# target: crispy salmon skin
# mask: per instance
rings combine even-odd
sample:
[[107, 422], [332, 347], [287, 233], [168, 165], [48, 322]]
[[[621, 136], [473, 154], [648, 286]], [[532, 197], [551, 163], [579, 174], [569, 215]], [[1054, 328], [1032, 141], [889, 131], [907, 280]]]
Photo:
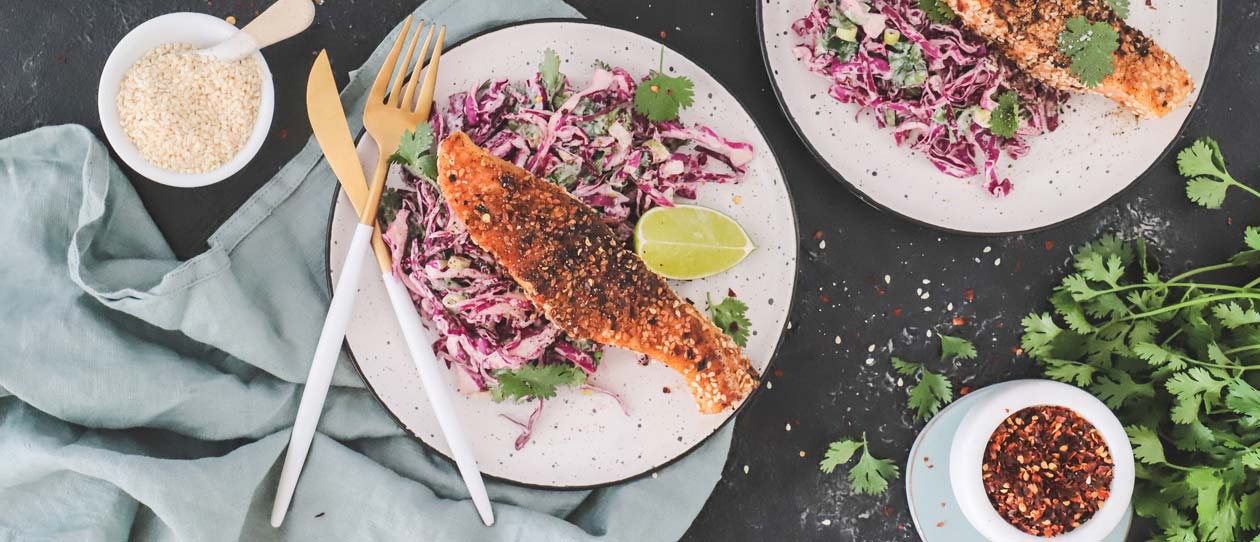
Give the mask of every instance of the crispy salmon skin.
[[[1131, 27], [1103, 0], [946, 0], [966, 27], [988, 41], [1029, 75], [1059, 89], [1080, 92], [1094, 92], [1113, 100], [1142, 118], [1161, 118], [1182, 103], [1194, 91], [1194, 84], [1189, 75], [1176, 59], [1139, 30]], [[1119, 48], [1113, 55], [1115, 71], [1094, 88], [1085, 88], [1069, 70], [1070, 59], [1059, 50], [1057, 41], [1068, 20], [1082, 15], [1091, 22], [1106, 22], [1119, 33]]]
[[473, 242], [491, 254], [523, 289], [526, 295], [553, 322], [572, 337], [625, 348], [662, 362], [684, 376], [701, 412], [716, 413], [735, 406], [755, 388], [758, 376], [738, 346], [693, 306], [682, 299], [617, 238], [598, 212], [560, 188], [484, 151], [459, 131], [441, 141], [438, 153], [438, 183], [453, 215], [464, 223]]

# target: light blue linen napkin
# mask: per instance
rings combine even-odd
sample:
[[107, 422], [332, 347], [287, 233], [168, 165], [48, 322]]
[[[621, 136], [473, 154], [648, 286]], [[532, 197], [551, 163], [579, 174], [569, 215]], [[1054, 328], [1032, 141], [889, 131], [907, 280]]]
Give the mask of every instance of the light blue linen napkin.
[[[0, 541], [183, 540], [673, 540], [686, 530], [719, 479], [731, 438], [730, 426], [688, 457], [650, 477], [596, 491], [543, 491], [489, 483], [498, 521], [492, 529], [482, 526], [452, 465], [406, 437], [368, 393], [344, 358], [338, 367], [323, 417], [286, 524], [276, 531], [267, 522], [283, 451], [328, 300], [323, 256], [330, 198], [337, 183], [313, 140], [210, 238], [208, 251], [186, 262], [177, 261], [125, 178], [90, 132], [79, 126], [47, 127], [0, 141]], [[416, 11], [421, 17], [446, 23], [450, 42], [508, 20], [581, 16], [557, 0], [468, 1], [432, 0]], [[341, 96], [357, 131], [369, 77], [355, 77]], [[381, 46], [360, 70], [373, 75], [387, 51]]]

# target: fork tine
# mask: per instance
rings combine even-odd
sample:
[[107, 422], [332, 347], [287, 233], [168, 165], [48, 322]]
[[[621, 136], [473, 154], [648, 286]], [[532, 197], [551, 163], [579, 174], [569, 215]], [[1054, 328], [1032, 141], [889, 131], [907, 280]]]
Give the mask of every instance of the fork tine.
[[398, 57], [405, 39], [408, 34], [411, 24], [412, 17], [408, 16], [390, 52], [383, 63], [372, 86], [369, 96], [369, 104], [374, 103], [383, 103], [390, 80], [392, 75], [395, 70]]
[[423, 118], [427, 119], [431, 109], [436, 86], [438, 72], [443, 46], [446, 27], [442, 26], [440, 29], [433, 53], [429, 61], [424, 81], [414, 112], [419, 114]]
[[420, 79], [420, 72], [424, 65], [424, 60], [427, 56], [432, 39], [437, 26], [435, 23], [434, 25], [430, 27], [421, 50], [419, 54], [416, 58], [416, 62], [410, 76], [406, 91], [403, 95], [400, 108], [410, 108], [414, 111], [414, 99], [416, 89]]
[[[409, 66], [411, 65], [416, 47], [422, 33], [425, 23], [423, 20], [416, 27], [416, 32], [412, 36], [405, 55], [400, 56], [395, 71], [395, 78], [390, 92], [387, 97], [389, 106], [394, 107], [399, 107], [401, 102], [401, 91], [406, 80]], [[419, 66], [419, 61], [416, 59], [415, 65]]]

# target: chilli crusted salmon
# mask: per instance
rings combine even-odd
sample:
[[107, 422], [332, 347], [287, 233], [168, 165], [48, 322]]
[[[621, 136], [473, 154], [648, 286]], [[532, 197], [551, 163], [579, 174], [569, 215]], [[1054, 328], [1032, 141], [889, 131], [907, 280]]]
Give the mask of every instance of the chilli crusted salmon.
[[491, 254], [521, 287], [527, 296], [557, 326], [573, 337], [629, 349], [665, 363], [684, 377], [702, 413], [718, 413], [737, 404], [754, 388], [758, 376], [738, 346], [694, 307], [671, 291], [665, 280], [650, 270], [633, 252], [626, 249], [596, 211], [558, 187], [477, 147], [463, 132], [456, 132], [440, 142], [438, 154], [438, 183], [453, 215], [464, 223], [472, 241]]
[[[1174, 57], [1140, 31], [1131, 27], [1103, 0], [945, 0], [968, 28], [988, 41], [1029, 75], [1059, 89], [1080, 92], [1094, 92], [1115, 101], [1142, 118], [1161, 118], [1179, 105], [1195, 89], [1191, 78]], [[1109, 24], [1119, 35], [1119, 47], [1113, 54], [1114, 71], [1093, 89], [1084, 85], [1069, 71], [1070, 59], [1058, 48], [1057, 41], [1069, 19], [1081, 16], [1089, 20]]]

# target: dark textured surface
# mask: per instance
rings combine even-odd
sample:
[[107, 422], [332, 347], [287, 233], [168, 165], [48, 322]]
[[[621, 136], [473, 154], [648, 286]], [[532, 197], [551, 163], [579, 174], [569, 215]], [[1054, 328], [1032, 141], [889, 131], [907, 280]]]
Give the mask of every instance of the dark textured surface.
[[[842, 474], [822, 475], [816, 467], [821, 452], [831, 439], [868, 432], [875, 453], [903, 460], [917, 428], [904, 409], [905, 394], [887, 368], [890, 349], [905, 358], [934, 361], [935, 341], [924, 337], [929, 328], [975, 339], [982, 355], [948, 369], [958, 386], [976, 387], [1036, 372], [1028, 359], [1014, 355], [1019, 319], [1029, 311], [1045, 308], [1048, 292], [1066, 268], [1070, 248], [1107, 231], [1149, 236], [1171, 269], [1219, 261], [1239, 247], [1242, 225], [1260, 223], [1260, 202], [1234, 197], [1221, 212], [1200, 210], [1185, 200], [1171, 155], [1117, 200], [1067, 225], [1039, 234], [1004, 238], [980, 238], [949, 235], [914, 226], [861, 204], [815, 163], [784, 120], [771, 93], [756, 39], [756, 23], [752, 2], [727, 0], [649, 1], [574, 0], [590, 18], [653, 36], [666, 32], [665, 42], [706, 66], [746, 104], [774, 144], [795, 197], [801, 226], [803, 256], [792, 328], [778, 359], [772, 383], [741, 416], [725, 476], [686, 538], [692, 540], [914, 540], [900, 482], [883, 498], [850, 495]], [[248, 20], [263, 2], [250, 0], [140, 1], [100, 0], [65, 10], [37, 0], [10, 0], [0, 3], [0, 138], [52, 123], [83, 123], [98, 133], [95, 82], [111, 47], [127, 30], [149, 18], [169, 11], [194, 10]], [[241, 173], [217, 186], [193, 190], [169, 189], [132, 175], [133, 182], [173, 247], [184, 257], [198, 252], [213, 229], [296, 152], [309, 136], [302, 100], [306, 69], [319, 48], [329, 48], [344, 84], [346, 67], [358, 65], [393, 24], [415, 6], [410, 2], [328, 0], [319, 10], [314, 28], [267, 51], [277, 84], [277, 108], [271, 136], [256, 160]], [[1260, 10], [1254, 2], [1225, 1], [1213, 70], [1177, 149], [1194, 136], [1212, 135], [1220, 139], [1237, 178], [1260, 180]], [[968, 319], [960, 330], [949, 323], [955, 314]], [[963, 300], [967, 289], [974, 289], [974, 301]]]

